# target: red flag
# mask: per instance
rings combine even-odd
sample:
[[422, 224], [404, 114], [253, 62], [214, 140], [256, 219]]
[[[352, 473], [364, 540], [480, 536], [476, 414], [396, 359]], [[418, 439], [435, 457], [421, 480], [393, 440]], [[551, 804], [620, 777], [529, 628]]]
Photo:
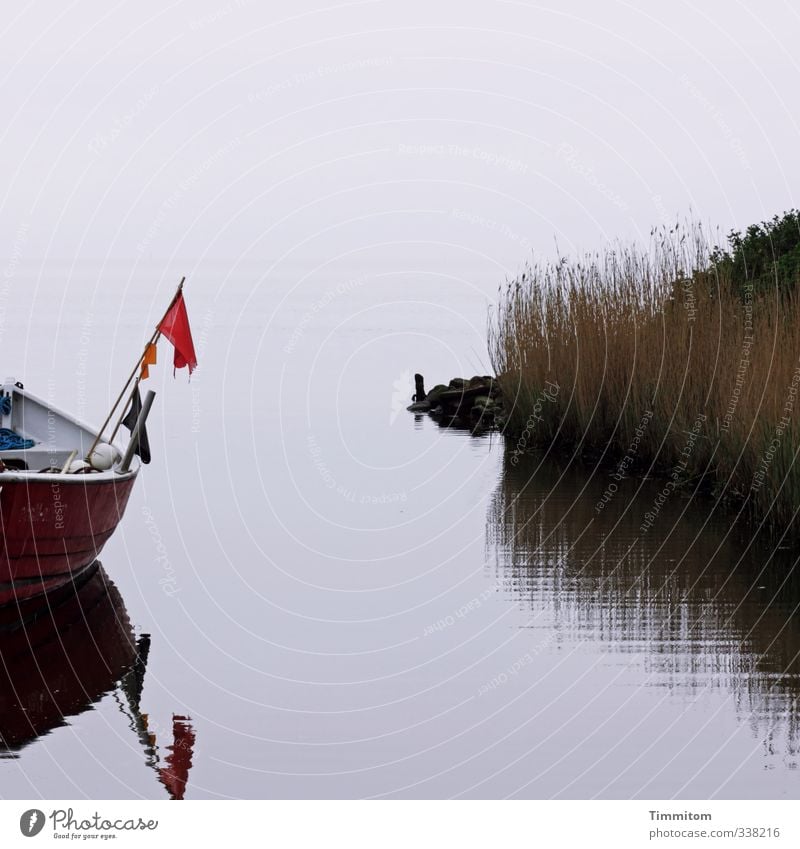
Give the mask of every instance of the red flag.
[[174, 345], [174, 368], [176, 369], [188, 366], [190, 376], [197, 364], [196, 357], [184, 299], [181, 291], [177, 297], [173, 305], [158, 327], [159, 331]]

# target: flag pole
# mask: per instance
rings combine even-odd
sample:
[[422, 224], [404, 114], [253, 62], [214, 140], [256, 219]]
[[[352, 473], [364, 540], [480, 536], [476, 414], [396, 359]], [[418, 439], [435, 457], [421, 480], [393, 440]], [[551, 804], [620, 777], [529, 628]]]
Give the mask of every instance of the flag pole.
[[[131, 382], [135, 377], [150, 346], [156, 342], [161, 334], [160, 326], [170, 311], [181, 294], [185, 280], [185, 276], [182, 278], [174, 295], [162, 318], [158, 323], [154, 332], [137, 361], [130, 375], [126, 381], [122, 390], [117, 398], [101, 428], [94, 440], [86, 456], [90, 457], [92, 453], [100, 441], [104, 432], [111, 420], [119, 404], [123, 398]], [[119, 427], [119, 423], [114, 432], [114, 436]]]

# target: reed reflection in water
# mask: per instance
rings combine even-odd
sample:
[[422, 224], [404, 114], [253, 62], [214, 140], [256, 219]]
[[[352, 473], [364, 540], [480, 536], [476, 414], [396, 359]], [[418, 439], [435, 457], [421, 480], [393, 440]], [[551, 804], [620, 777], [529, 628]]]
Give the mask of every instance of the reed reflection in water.
[[[800, 688], [800, 589], [796, 553], [751, 542], [726, 511], [715, 510], [712, 498], [671, 494], [648, 529], [644, 517], [663, 488], [663, 480], [623, 480], [609, 496], [610, 472], [599, 469], [589, 478], [586, 469], [538, 455], [517, 455], [507, 450], [500, 483], [490, 505], [487, 539], [489, 561], [505, 594], [517, 598], [530, 617], [520, 627], [532, 629], [525, 661], [533, 665], [537, 655], [560, 654], [563, 662], [547, 669], [535, 686], [550, 688], [565, 707], [560, 737], [566, 756], [570, 724], [575, 725], [574, 746], [594, 747], [594, 761], [587, 757], [580, 772], [563, 768], [564, 783], [551, 783], [551, 790], [571, 796], [694, 796], [700, 789], [709, 796], [797, 796], [800, 789], [798, 746], [798, 692]], [[576, 678], [583, 668], [575, 659], [588, 657], [606, 672], [603, 684], [594, 677], [591, 693]], [[749, 728], [751, 745], [726, 745], [724, 728], [732, 713], [739, 727]], [[609, 759], [615, 764], [601, 779], [598, 764]], [[559, 774], [555, 759], [544, 769]]]

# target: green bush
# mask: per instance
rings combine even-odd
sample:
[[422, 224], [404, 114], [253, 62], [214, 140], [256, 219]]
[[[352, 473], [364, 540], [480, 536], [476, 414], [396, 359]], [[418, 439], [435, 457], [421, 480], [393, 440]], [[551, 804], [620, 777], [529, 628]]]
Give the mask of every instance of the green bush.
[[730, 280], [732, 287], [742, 296], [750, 285], [752, 294], [757, 294], [777, 291], [783, 293], [793, 290], [800, 273], [800, 212], [793, 209], [781, 216], [776, 215], [771, 220], [749, 226], [743, 235], [740, 231], [733, 231], [729, 234], [727, 248], [716, 247], [711, 255], [712, 268], [719, 274], [720, 279]]

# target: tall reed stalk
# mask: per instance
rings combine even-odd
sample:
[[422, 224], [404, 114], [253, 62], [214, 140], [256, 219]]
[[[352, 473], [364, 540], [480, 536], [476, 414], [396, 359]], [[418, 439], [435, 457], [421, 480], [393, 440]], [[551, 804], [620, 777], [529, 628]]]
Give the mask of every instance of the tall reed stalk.
[[[800, 302], [793, 289], [753, 292], [752, 287], [733, 288], [725, 270], [713, 263], [713, 249], [700, 226], [691, 226], [682, 231], [656, 231], [647, 247], [620, 246], [573, 261], [531, 265], [502, 291], [498, 308], [490, 320], [490, 353], [510, 411], [507, 432], [512, 439], [524, 434], [526, 444], [561, 444], [591, 457], [631, 458], [624, 471], [655, 465], [680, 488], [702, 477], [713, 482], [717, 494], [743, 502], [753, 517], [779, 531], [791, 525], [800, 504]], [[559, 387], [541, 402], [544, 387]]]

